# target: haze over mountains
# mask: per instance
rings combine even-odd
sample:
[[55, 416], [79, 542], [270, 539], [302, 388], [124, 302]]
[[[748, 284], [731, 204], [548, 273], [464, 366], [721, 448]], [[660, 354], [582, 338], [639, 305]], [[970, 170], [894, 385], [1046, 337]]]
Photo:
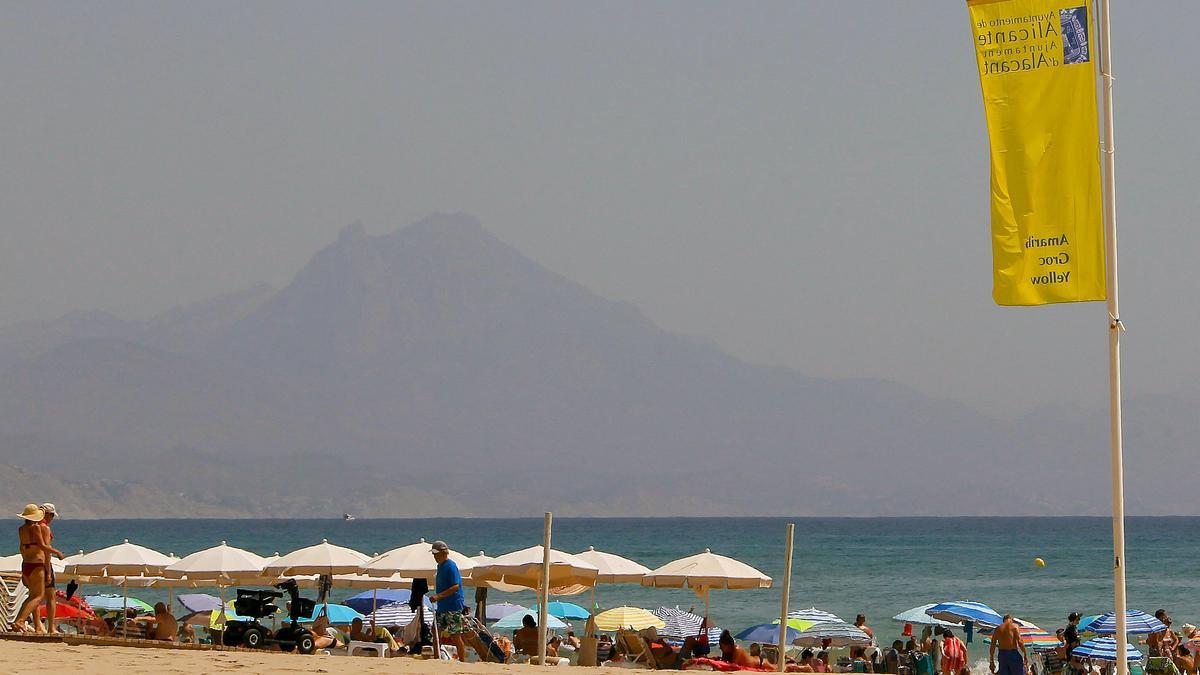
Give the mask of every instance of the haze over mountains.
[[[993, 419], [956, 402], [930, 398], [900, 384], [873, 380], [822, 380], [785, 369], [751, 365], [659, 329], [631, 305], [607, 300], [545, 269], [491, 235], [471, 216], [437, 214], [387, 235], [370, 236], [361, 225], [349, 226], [279, 290], [266, 285], [177, 308], [141, 323], [98, 312], [74, 312], [54, 321], [0, 327], [0, 465], [0, 485], [17, 500], [53, 500], [77, 517], [203, 515], [335, 516], [346, 510], [363, 516], [530, 515], [549, 509], [563, 515], [704, 515], [1099, 514], [1108, 511], [1106, 412], [1083, 417], [1050, 411], [1013, 421]], [[1150, 514], [1200, 512], [1200, 500], [1173, 465], [1194, 460], [1196, 390], [1127, 402], [1128, 498], [1131, 512]], [[930, 345], [931, 349], [968, 349], [969, 345]]]

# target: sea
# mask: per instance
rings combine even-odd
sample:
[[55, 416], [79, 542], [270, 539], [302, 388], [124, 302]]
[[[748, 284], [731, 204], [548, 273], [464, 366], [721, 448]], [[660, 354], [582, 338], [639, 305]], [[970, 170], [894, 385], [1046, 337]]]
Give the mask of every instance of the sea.
[[[593, 547], [635, 560], [651, 568], [707, 549], [748, 563], [776, 580], [776, 588], [756, 590], [715, 590], [711, 596], [711, 615], [719, 626], [737, 630], [779, 617], [787, 522], [796, 525], [790, 609], [819, 608], [851, 621], [862, 612], [881, 643], [900, 637], [903, 626], [891, 617], [918, 605], [949, 600], [981, 601], [1052, 631], [1065, 625], [1067, 613], [1097, 614], [1112, 610], [1112, 532], [1110, 519], [1086, 517], [1009, 517], [765, 518], [560, 518], [554, 520], [552, 548], [574, 553]], [[541, 543], [543, 518], [453, 518], [324, 520], [244, 519], [130, 520], [73, 520], [66, 514], [54, 523], [55, 545], [68, 554], [128, 541], [181, 556], [223, 542], [267, 556], [327, 541], [371, 555], [420, 540], [441, 539], [465, 555], [497, 555]], [[1200, 624], [1200, 517], [1130, 517], [1126, 523], [1128, 607], [1149, 612], [1165, 607], [1178, 626], [1185, 622]], [[596, 599], [601, 608], [628, 605], [652, 608], [662, 605], [701, 612], [704, 600], [688, 589], [658, 589], [629, 585], [600, 585]], [[534, 603], [532, 592], [504, 594], [492, 591], [487, 602]], [[166, 598], [166, 591], [137, 588], [129, 593], [151, 603]], [[973, 658], [986, 654], [986, 645], [977, 637], [970, 647]], [[334, 601], [362, 591], [334, 588]], [[108, 587], [88, 585], [82, 593], [114, 592]], [[588, 606], [589, 595], [561, 599]]]

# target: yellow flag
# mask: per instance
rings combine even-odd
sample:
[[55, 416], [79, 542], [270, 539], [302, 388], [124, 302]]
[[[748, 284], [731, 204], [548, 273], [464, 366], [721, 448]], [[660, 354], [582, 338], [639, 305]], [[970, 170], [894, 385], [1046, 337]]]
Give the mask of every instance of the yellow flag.
[[1090, 4], [1087, 0], [967, 0], [974, 38], [990, 144], [991, 166], [991, 218], [994, 276], [993, 298], [999, 305], [1032, 305], [1105, 299], [1105, 264], [1096, 85]]

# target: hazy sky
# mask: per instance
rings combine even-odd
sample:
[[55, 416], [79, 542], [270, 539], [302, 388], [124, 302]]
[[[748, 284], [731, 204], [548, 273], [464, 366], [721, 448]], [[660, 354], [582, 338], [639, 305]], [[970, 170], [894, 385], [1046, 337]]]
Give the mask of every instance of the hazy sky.
[[[992, 305], [987, 213], [988, 159], [967, 11], [963, 2], [689, 2], [332, 3], [4, 3], [0, 32], [0, 216], [0, 324], [94, 307], [132, 318], [265, 280], [280, 287], [344, 225], [360, 219], [371, 233], [389, 231], [434, 211], [464, 211], [537, 260], [608, 297], [632, 302], [662, 326], [714, 344], [753, 362], [790, 365], [813, 375], [883, 377], [1008, 415], [1045, 403], [1090, 407], [1106, 400], [1105, 311], [1102, 304], [1009, 310]], [[1127, 390], [1165, 391], [1200, 374], [1193, 344], [1199, 325], [1194, 264], [1200, 252], [1197, 113], [1200, 102], [1190, 29], [1200, 18], [1197, 2], [1114, 3], [1120, 240]]]

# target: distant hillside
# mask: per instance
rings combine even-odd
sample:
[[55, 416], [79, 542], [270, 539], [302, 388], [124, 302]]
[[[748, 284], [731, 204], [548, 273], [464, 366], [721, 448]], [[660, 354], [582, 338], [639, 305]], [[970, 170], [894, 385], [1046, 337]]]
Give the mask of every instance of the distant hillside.
[[[1098, 420], [1042, 416], [1008, 423], [884, 380], [819, 380], [788, 369], [754, 366], [663, 331], [630, 305], [605, 299], [525, 258], [468, 216], [438, 214], [390, 234], [371, 237], [359, 226], [347, 228], [279, 291], [265, 285], [174, 310], [143, 323], [90, 312], [0, 329], [0, 461], [74, 482], [121, 481], [127, 493], [88, 493], [108, 514], [162, 498], [243, 515], [334, 515], [346, 509], [365, 515], [527, 515], [550, 509], [572, 515], [794, 514], [799, 515], [1103, 513], [1107, 508], [1107, 442]], [[1148, 513], [1200, 511], [1198, 501], [1169, 467], [1193, 455], [1194, 405], [1185, 398], [1131, 402], [1130, 507]], [[1170, 501], [1153, 499], [1157, 485], [1171, 490]]]

